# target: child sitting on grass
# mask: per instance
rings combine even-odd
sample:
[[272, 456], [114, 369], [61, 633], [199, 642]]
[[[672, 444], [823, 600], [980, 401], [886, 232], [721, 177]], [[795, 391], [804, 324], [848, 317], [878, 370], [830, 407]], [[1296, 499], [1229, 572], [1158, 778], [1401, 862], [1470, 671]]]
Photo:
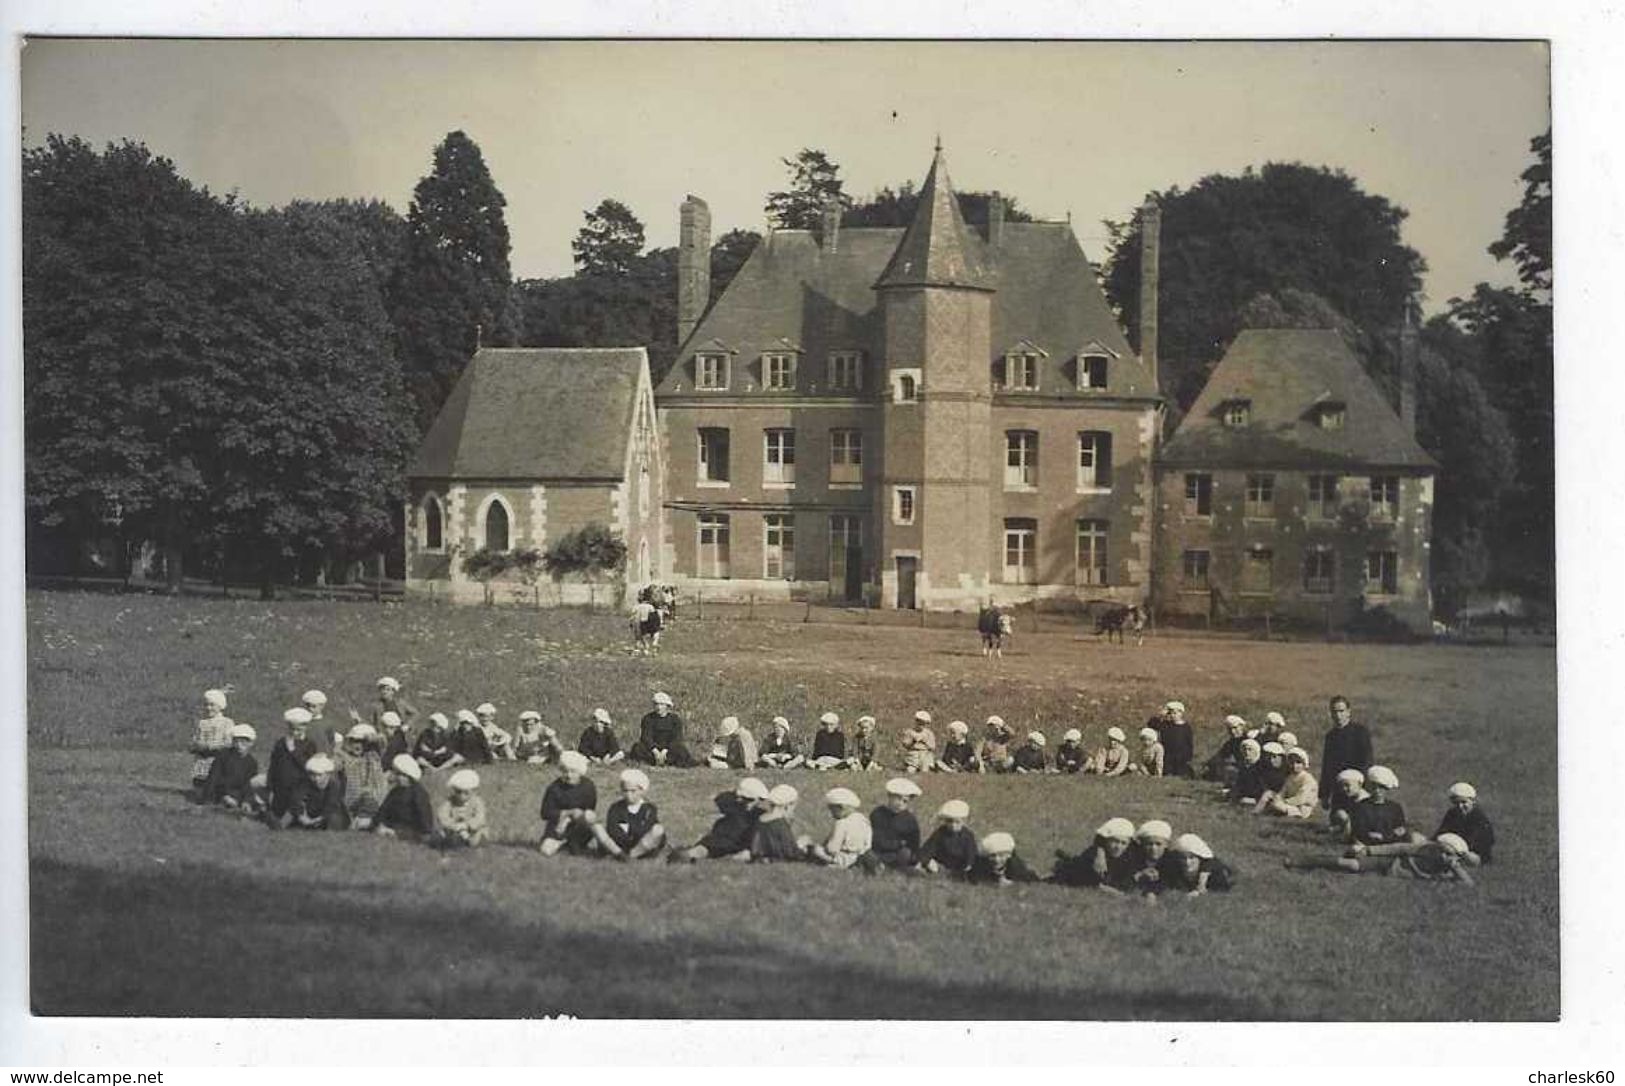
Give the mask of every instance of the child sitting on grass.
[[1091, 845], [1074, 858], [1059, 852], [1051, 881], [1066, 885], [1100, 889], [1109, 893], [1119, 894], [1131, 891], [1135, 885], [1134, 877], [1139, 867], [1139, 857], [1133, 846], [1135, 831], [1133, 823], [1124, 818], [1114, 816], [1096, 829]]
[[254, 790], [253, 781], [258, 773], [258, 763], [250, 751], [256, 738], [255, 728], [245, 723], [237, 723], [231, 728], [232, 746], [214, 758], [202, 791], [202, 801], [235, 810], [258, 814], [260, 801]]
[[1048, 766], [1045, 748], [1047, 741], [1042, 732], [1036, 730], [1028, 733], [1026, 742], [1016, 749], [1013, 755], [1013, 771], [1019, 774], [1041, 774], [1047, 772]]
[[357, 723], [349, 729], [339, 749], [332, 757], [344, 786], [345, 804], [355, 828], [364, 830], [369, 828], [388, 789], [385, 772], [376, 747], [376, 732], [369, 723]]
[[487, 746], [493, 760], [500, 761], [511, 761], [516, 759], [512, 735], [497, 723], [497, 708], [491, 703], [487, 702], [476, 706], [475, 712], [479, 726], [484, 734]]
[[1292, 818], [1307, 819], [1313, 816], [1318, 807], [1318, 782], [1308, 769], [1309, 754], [1300, 747], [1293, 747], [1286, 753], [1287, 775], [1279, 790], [1266, 790], [1254, 807], [1254, 814], [1263, 813]]
[[843, 767], [847, 760], [847, 748], [846, 735], [842, 729], [839, 716], [833, 712], [825, 712], [820, 718], [820, 726], [814, 737], [809, 765], [816, 770], [825, 771]]
[[978, 772], [981, 764], [974, 747], [968, 738], [968, 726], [963, 720], [953, 720], [947, 727], [948, 737], [941, 755], [934, 767], [938, 771], [954, 773], [964, 772], [971, 773]]
[[936, 738], [931, 728], [932, 718], [929, 712], [921, 710], [916, 712], [912, 724], [902, 732], [899, 742], [899, 751], [902, 757], [904, 772], [911, 773], [927, 772], [935, 768], [935, 754]]
[[792, 822], [798, 791], [788, 784], [780, 784], [768, 791], [766, 812], [762, 814], [754, 829], [749, 852], [750, 860], [757, 863], [791, 862], [805, 860], [807, 845], [795, 834]]
[[559, 776], [544, 790], [540, 813], [544, 828], [539, 850], [544, 857], [551, 857], [564, 847], [574, 854], [585, 853], [595, 838], [594, 829], [597, 794], [594, 782], [586, 777], [589, 763], [586, 757], [576, 751], [567, 751], [559, 759]]
[[747, 860], [757, 824], [768, 803], [769, 793], [764, 783], [752, 776], [739, 781], [733, 790], [717, 794], [713, 801], [720, 815], [705, 836], [690, 847], [672, 852], [669, 857], [670, 862], [696, 862], [702, 859], [724, 859]]
[[871, 849], [860, 858], [865, 871], [872, 874], [887, 868], [905, 870], [914, 868], [920, 861], [921, 831], [917, 818], [910, 809], [913, 800], [921, 794], [919, 786], [905, 776], [888, 780], [885, 788], [887, 799], [885, 805], [875, 808], [869, 818], [872, 839]]
[[462, 764], [464, 760], [455, 747], [448, 719], [443, 713], [434, 712], [429, 715], [428, 726], [417, 736], [412, 753], [426, 772], [450, 769]]
[[867, 772], [876, 772], [884, 769], [878, 762], [878, 740], [875, 733], [876, 719], [872, 716], [867, 715], [859, 717], [856, 723], [857, 730], [852, 743], [852, 753], [848, 760], [848, 767], [854, 771]]
[[861, 802], [855, 793], [845, 787], [838, 787], [826, 793], [824, 800], [833, 821], [830, 836], [823, 845], [811, 844], [808, 855], [814, 860], [825, 865], [843, 869], [853, 867], [864, 854], [871, 850], [873, 843], [872, 827], [860, 812]]
[[1373, 765], [1366, 771], [1367, 798], [1354, 806], [1350, 814], [1351, 846], [1365, 847], [1401, 843], [1419, 842], [1423, 839], [1408, 828], [1404, 809], [1400, 804], [1388, 798], [1390, 792], [1399, 788], [1398, 776], [1385, 766]]
[[189, 749], [194, 758], [191, 773], [191, 795], [196, 802], [204, 802], [207, 783], [213, 763], [217, 757], [232, 747], [232, 729], [235, 721], [225, 715], [227, 700], [225, 692], [218, 689], [209, 689], [203, 695], [204, 715], [194, 726]]
[[1082, 735], [1079, 729], [1069, 729], [1063, 734], [1063, 738], [1055, 753], [1055, 768], [1058, 773], [1073, 774], [1080, 773], [1088, 759], [1082, 743]]
[[1130, 772], [1133, 765], [1132, 755], [1126, 744], [1126, 736], [1122, 729], [1114, 726], [1107, 730], [1107, 746], [1096, 751], [1085, 763], [1083, 772], [1110, 777], [1122, 776]]
[[1155, 728], [1145, 727], [1139, 733], [1141, 747], [1130, 767], [1129, 772], [1140, 775], [1163, 777], [1165, 765], [1165, 749]]
[[971, 883], [982, 885], [1007, 886], [1017, 883], [1033, 883], [1039, 881], [1038, 877], [1016, 853], [1016, 841], [1010, 833], [996, 832], [983, 837], [979, 845], [979, 855], [972, 867], [968, 878]]
[[488, 765], [495, 759], [490, 743], [477, 715], [472, 710], [460, 709], [457, 715], [458, 723], [450, 738], [451, 747], [461, 758], [461, 764], [472, 765]]
[[306, 780], [289, 812], [295, 827], [308, 830], [347, 830], [351, 821], [344, 800], [344, 783], [336, 774], [334, 761], [326, 754], [315, 754], [305, 765]]
[[757, 748], [754, 738], [749, 731], [743, 729], [737, 716], [730, 715], [723, 718], [706, 760], [706, 764], [709, 768], [750, 770], [755, 768], [757, 760]]
[[1232, 785], [1241, 762], [1241, 744], [1247, 737], [1248, 722], [1239, 715], [1231, 714], [1224, 719], [1228, 734], [1218, 750], [1204, 763], [1201, 773], [1201, 779], [1218, 783], [1227, 788]]
[[1136, 830], [1134, 848], [1131, 853], [1135, 868], [1133, 879], [1135, 889], [1142, 894], [1155, 895], [1161, 888], [1161, 873], [1160, 866], [1167, 852], [1172, 836], [1171, 826], [1164, 820], [1147, 820]]
[[439, 832], [438, 843], [445, 848], [476, 847], [484, 843], [488, 835], [487, 811], [483, 799], [475, 793], [481, 783], [478, 773], [474, 769], [464, 768], [453, 772], [447, 781], [448, 795], [438, 809]]
[[804, 764], [804, 759], [792, 735], [789, 721], [784, 716], [776, 716], [772, 719], [770, 734], [760, 748], [759, 760], [762, 764], [775, 769], [784, 770], [800, 767]]
[[536, 765], [556, 762], [563, 749], [557, 738], [556, 730], [543, 724], [541, 714], [533, 709], [521, 712], [514, 740], [514, 753], [517, 760]]
[[963, 877], [968, 875], [978, 856], [977, 840], [966, 824], [971, 812], [968, 804], [955, 798], [944, 803], [937, 813], [938, 824], [922, 846], [923, 867], [926, 871], [933, 874], [944, 872], [950, 875]]
[[1228, 892], [1234, 884], [1234, 871], [1215, 856], [1212, 850], [1200, 836], [1187, 833], [1176, 838], [1159, 864], [1161, 887], [1164, 892], [1196, 896], [1209, 892]]
[[383, 744], [380, 754], [381, 764], [387, 766], [392, 765], [396, 757], [404, 754], [409, 755], [412, 748], [412, 739], [400, 715], [393, 710], [385, 710], [377, 714], [378, 727], [382, 729]]
[[611, 717], [606, 709], [600, 707], [593, 710], [592, 719], [577, 741], [577, 751], [592, 763], [607, 766], [621, 762], [625, 758], [625, 754], [613, 729]]
[[1284, 785], [1288, 772], [1285, 762], [1286, 748], [1277, 742], [1271, 741], [1262, 745], [1262, 763], [1258, 770], [1259, 781], [1262, 789], [1260, 796], [1266, 792], [1278, 792]]
[[1435, 835], [1435, 841], [1447, 834], [1455, 834], [1467, 844], [1467, 851], [1463, 859], [1470, 867], [1491, 863], [1495, 839], [1493, 827], [1487, 815], [1479, 805], [1477, 791], [1469, 782], [1458, 782], [1450, 787], [1447, 794], [1449, 809], [1444, 816]]
[[1015, 766], [1011, 751], [1011, 741], [1014, 735], [1013, 731], [999, 715], [990, 715], [986, 722], [986, 733], [978, 755], [982, 773], [1009, 773]]
[[1262, 747], [1255, 739], [1247, 738], [1237, 745], [1241, 756], [1235, 768], [1234, 778], [1224, 793], [1227, 799], [1240, 804], [1256, 804], [1259, 798], [1267, 791], [1263, 778], [1264, 764], [1262, 758]]
[[660, 823], [657, 807], [647, 799], [651, 779], [640, 769], [625, 769], [619, 776], [620, 797], [610, 805], [603, 820], [593, 826], [597, 850], [609, 857], [626, 862], [657, 856], [665, 844], [665, 830]]
[[1345, 844], [1351, 843], [1353, 839], [1351, 812], [1360, 804], [1369, 798], [1369, 793], [1364, 789], [1365, 775], [1360, 769], [1347, 768], [1337, 774], [1331, 799], [1328, 824], [1329, 830], [1334, 839]]
[[305, 765], [317, 752], [315, 745], [307, 736], [311, 714], [302, 707], [288, 710], [283, 714], [288, 733], [273, 746], [266, 776], [268, 816], [279, 824], [294, 804], [306, 780]]
[[421, 784], [422, 766], [408, 754], [398, 754], [391, 760], [388, 778], [391, 787], [380, 806], [372, 828], [381, 837], [399, 837], [412, 841], [433, 840], [437, 830], [432, 802], [427, 789]]

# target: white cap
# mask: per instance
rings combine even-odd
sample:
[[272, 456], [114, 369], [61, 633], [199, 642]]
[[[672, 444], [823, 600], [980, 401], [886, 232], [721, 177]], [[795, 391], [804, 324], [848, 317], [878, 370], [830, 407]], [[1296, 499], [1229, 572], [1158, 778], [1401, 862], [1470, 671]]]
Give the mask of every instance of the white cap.
[[363, 722], [355, 724], [346, 732], [346, 739], [360, 741], [366, 741], [377, 737], [377, 731], [369, 724]]
[[1034, 745], [1039, 746], [1046, 746], [1047, 740], [1043, 733], [1039, 731], [1032, 731], [1028, 733], [1027, 739]]
[[1399, 781], [1396, 774], [1386, 766], [1374, 765], [1369, 768], [1366, 775], [1368, 782], [1391, 790], [1399, 788]]
[[1338, 781], [1351, 782], [1355, 784], [1363, 784], [1365, 780], [1365, 775], [1362, 771], [1352, 768], [1341, 770], [1334, 778]]
[[409, 755], [404, 753], [395, 756], [391, 762], [391, 769], [413, 780], [420, 780], [422, 775], [422, 767]]
[[313, 718], [308, 710], [301, 708], [293, 708], [285, 711], [283, 715], [284, 722], [294, 725], [309, 725]]
[[1435, 838], [1436, 842], [1460, 856], [1470, 852], [1470, 848], [1465, 840], [1459, 835], [1452, 833], [1442, 833]]
[[521, 722], [530, 721], [540, 721], [542, 718], [540, 713], [535, 710], [525, 710], [520, 713], [518, 718]]
[[313, 689], [303, 693], [301, 700], [303, 704], [324, 707], [327, 703], [327, 697], [322, 691]]
[[[611, 716], [607, 710], [601, 707], [594, 709], [592, 714], [594, 721], [608, 724], [612, 723]], [[540, 720], [540, 714], [535, 714], [534, 719]]]
[[1457, 782], [1448, 789], [1448, 796], [1452, 798], [1476, 799], [1477, 795], [1476, 788], [1468, 782]]
[[1211, 849], [1202, 838], [1194, 834], [1187, 833], [1181, 835], [1173, 841], [1171, 847], [1172, 851], [1186, 854], [1209, 860], [1213, 859], [1214, 854]]
[[1137, 828], [1134, 836], [1138, 839], [1156, 840], [1166, 842], [1172, 838], [1172, 826], [1164, 820], [1150, 820], [1143, 823]]
[[1284, 731], [1278, 734], [1277, 740], [1282, 746], [1288, 750], [1298, 745], [1298, 740], [1294, 733], [1288, 731]]
[[1262, 748], [1256, 739], [1249, 736], [1241, 741], [1240, 746], [1242, 750], [1250, 750], [1261, 752]]
[[1138, 737], [1143, 740], [1157, 740], [1160, 734], [1154, 729], [1147, 727], [1140, 730]]
[[1073, 728], [1066, 731], [1063, 735], [1063, 741], [1076, 743], [1081, 741], [1082, 735], [1079, 729]]
[[634, 787], [646, 790], [650, 787], [650, 779], [644, 771], [634, 768], [629, 768], [622, 771], [619, 776], [619, 780], [622, 785]]
[[1284, 755], [1286, 753], [1286, 749], [1281, 743], [1274, 741], [1270, 741], [1262, 746], [1262, 750], [1264, 754]]
[[863, 715], [858, 717], [856, 723], [860, 726], [866, 724], [872, 725], [876, 724], [876, 718], [871, 715]]
[[989, 716], [985, 722], [987, 726], [1005, 727], [1005, 722], [1001, 716], [995, 714]]
[[776, 728], [781, 727], [788, 730], [790, 727], [790, 723], [786, 717], [782, 716], [776, 716], [772, 718], [771, 725]]
[[1172, 700], [1167, 702], [1164, 706], [1165, 710], [1182, 713], [1185, 712], [1186, 708], [1183, 702], [1176, 700]]
[[429, 719], [430, 723], [442, 727], [448, 726], [449, 722], [445, 714], [437, 711], [430, 714]]
[[585, 773], [590, 765], [586, 756], [577, 751], [566, 751], [560, 755], [559, 764], [561, 768], [579, 773]]
[[898, 777], [887, 781], [885, 785], [885, 790], [888, 795], [894, 795], [909, 798], [918, 797], [921, 793], [920, 787], [911, 780], [905, 777]]
[[1295, 746], [1287, 751], [1287, 758], [1290, 760], [1296, 760], [1301, 761], [1306, 767], [1310, 761], [1310, 757], [1307, 751], [1300, 747]]
[[317, 753], [305, 762], [305, 768], [308, 773], [333, 773], [336, 767], [331, 758], [325, 754]]
[[254, 728], [250, 725], [246, 723], [236, 723], [231, 730], [231, 737], [234, 739], [242, 738], [252, 741], [257, 738], [257, 734]]
[[1108, 729], [1107, 734], [1108, 739], [1124, 742], [1126, 741], [1126, 733], [1120, 728], [1115, 726]]
[[1280, 728], [1285, 728], [1286, 722], [1282, 714], [1277, 711], [1269, 711], [1265, 716], [1266, 723], [1274, 725]]
[[762, 781], [754, 777], [747, 777], [736, 783], [735, 794], [743, 799], [758, 800], [769, 798], [769, 791]]
[[980, 851], [985, 854], [1013, 853], [1016, 846], [1015, 839], [1011, 834], [1004, 832], [995, 832], [987, 835], [980, 841]]
[[838, 787], [828, 791], [824, 797], [824, 803], [831, 805], [839, 805], [854, 808], [861, 807], [861, 802], [857, 795], [849, 789], [842, 787]]
[[949, 734], [962, 736], [968, 734], [968, 725], [963, 720], [953, 720], [947, 726], [947, 730]]
[[449, 788], [464, 791], [472, 791], [479, 787], [480, 781], [478, 773], [472, 769], [459, 769], [452, 773], [447, 782]]
[[1229, 727], [1238, 727], [1245, 728], [1247, 724], [1246, 720], [1242, 717], [1236, 714], [1231, 714], [1226, 716], [1224, 722]]
[[769, 792], [767, 798], [773, 805], [783, 807], [797, 802], [799, 795], [797, 790], [789, 784], [780, 784], [773, 787]]
[[673, 702], [669, 694], [663, 691], [659, 691], [654, 694], [652, 699], [655, 704], [660, 705], [671, 706]]
[[497, 711], [496, 707], [487, 701], [477, 706], [475, 710], [476, 715], [494, 715]]
[[970, 817], [970, 807], [964, 800], [954, 799], [944, 802], [937, 812], [937, 818], [964, 820]]
[[224, 691], [217, 689], [209, 689], [204, 692], [203, 699], [206, 705], [214, 708], [224, 710], [227, 705], [227, 697]]
[[1115, 817], [1109, 819], [1095, 830], [1096, 836], [1108, 839], [1125, 840], [1132, 840], [1135, 834], [1135, 828], [1132, 822], [1123, 817]]
[[914, 721], [924, 724], [930, 724], [932, 721], [932, 715], [926, 710], [919, 710], [914, 713]]
[[839, 716], [831, 710], [820, 715], [820, 724], [839, 724], [840, 720]]
[[388, 710], [379, 715], [379, 721], [385, 728], [393, 730], [402, 726], [403, 722], [399, 714], [392, 710]]
[[392, 692], [400, 690], [401, 683], [396, 679], [389, 676], [383, 676], [377, 680], [377, 686], [388, 690]]
[[465, 722], [470, 723], [477, 723], [478, 719], [475, 713], [467, 708], [457, 710], [457, 720], [461, 723]]
[[736, 734], [740, 728], [740, 723], [738, 717], [729, 715], [723, 718], [720, 725], [720, 735], [725, 736], [730, 736]]

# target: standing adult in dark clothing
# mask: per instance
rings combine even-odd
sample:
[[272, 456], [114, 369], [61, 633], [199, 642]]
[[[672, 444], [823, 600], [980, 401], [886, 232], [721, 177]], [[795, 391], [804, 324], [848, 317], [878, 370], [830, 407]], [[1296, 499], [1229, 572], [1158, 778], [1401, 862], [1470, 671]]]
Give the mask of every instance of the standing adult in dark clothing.
[[1157, 733], [1164, 750], [1164, 762], [1163, 775], [1169, 777], [1191, 777], [1194, 754], [1194, 732], [1185, 719], [1186, 708], [1182, 702], [1176, 700], [1167, 702], [1161, 715], [1149, 724]]
[[912, 868], [920, 862], [921, 831], [917, 818], [909, 807], [922, 790], [911, 779], [900, 777], [886, 782], [887, 802], [870, 814], [872, 837], [871, 850], [859, 860], [864, 869], [873, 873], [884, 867], [902, 869]]
[[316, 745], [307, 737], [312, 714], [302, 708], [286, 710], [283, 716], [289, 733], [273, 747], [267, 772], [267, 786], [269, 793], [269, 810], [272, 817], [279, 821], [286, 815], [305, 781], [305, 765], [317, 752]]
[[680, 767], [692, 767], [696, 762], [685, 744], [683, 719], [674, 712], [672, 698], [664, 692], [658, 692], [653, 697], [654, 709], [642, 718], [639, 738], [629, 753], [630, 760], [647, 764]]
[[1338, 694], [1329, 700], [1331, 727], [1324, 739], [1322, 764], [1319, 776], [1319, 796], [1322, 809], [1332, 809], [1335, 792], [1334, 785], [1338, 774], [1346, 769], [1356, 769], [1365, 774], [1375, 760], [1370, 732], [1364, 725], [1352, 720], [1350, 705], [1346, 697]]
[[471, 710], [463, 709], [458, 711], [458, 725], [451, 737], [451, 747], [465, 764], [484, 765], [490, 764], [494, 759], [489, 741], [480, 724], [478, 716]]
[[436, 834], [436, 821], [430, 796], [421, 783], [422, 767], [410, 755], [402, 753], [394, 757], [389, 764], [389, 781], [392, 787], [381, 803], [373, 825], [373, 830], [383, 836], [399, 837], [414, 841], [431, 840]]
[[1452, 833], [1463, 839], [1468, 846], [1469, 854], [1465, 859], [1471, 865], [1475, 858], [1478, 863], [1487, 864], [1491, 862], [1495, 839], [1493, 828], [1488, 816], [1478, 804], [1476, 789], [1469, 782], [1458, 782], [1449, 788], [1448, 797], [1450, 806], [1434, 836], [1435, 840], [1445, 833]]

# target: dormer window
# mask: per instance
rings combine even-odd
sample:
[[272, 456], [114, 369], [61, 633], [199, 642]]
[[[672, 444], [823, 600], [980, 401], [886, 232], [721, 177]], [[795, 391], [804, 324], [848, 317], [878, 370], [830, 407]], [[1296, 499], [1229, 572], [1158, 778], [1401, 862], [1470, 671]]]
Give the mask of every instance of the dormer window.
[[729, 381], [729, 355], [722, 353], [704, 353], [696, 355], [695, 363], [695, 388], [703, 390], [727, 390]]
[[1105, 390], [1107, 385], [1109, 358], [1106, 354], [1085, 354], [1079, 356], [1077, 385], [1080, 390]]
[[1250, 422], [1251, 412], [1251, 401], [1246, 399], [1232, 399], [1224, 404], [1222, 414], [1224, 425], [1230, 428], [1238, 428], [1247, 426]]
[[1005, 390], [1022, 391], [1038, 390], [1038, 371], [1039, 355], [1035, 353], [1019, 352], [1011, 352], [1005, 356], [1002, 386]]
[[857, 351], [835, 351], [830, 353], [828, 360], [828, 386], [833, 391], [853, 392], [862, 389], [862, 353]]
[[1344, 428], [1346, 421], [1346, 405], [1340, 402], [1324, 402], [1316, 406], [1316, 422], [1322, 430], [1340, 430]]
[[772, 353], [763, 355], [763, 388], [772, 391], [787, 391], [793, 389], [795, 384], [795, 355], [790, 353]]

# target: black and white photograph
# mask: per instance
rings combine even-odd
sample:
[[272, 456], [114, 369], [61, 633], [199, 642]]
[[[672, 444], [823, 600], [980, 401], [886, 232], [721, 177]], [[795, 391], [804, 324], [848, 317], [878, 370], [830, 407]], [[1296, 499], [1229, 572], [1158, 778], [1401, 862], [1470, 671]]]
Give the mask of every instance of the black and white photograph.
[[399, 40], [42, 36], [20, 44], [21, 651], [26, 653], [27, 1000], [40, 1018], [531, 1019], [1556, 1023], [1566, 1015], [1559, 887], [1558, 560], [1551, 45], [1531, 40]]

